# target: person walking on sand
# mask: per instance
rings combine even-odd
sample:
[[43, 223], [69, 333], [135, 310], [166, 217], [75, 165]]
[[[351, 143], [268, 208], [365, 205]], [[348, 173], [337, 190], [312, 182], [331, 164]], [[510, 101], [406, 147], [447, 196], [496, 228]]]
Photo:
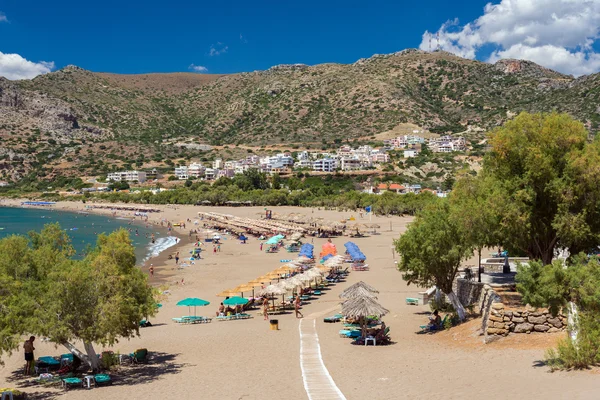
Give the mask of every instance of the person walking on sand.
[[154, 275], [154, 269], [153, 264], [150, 264], [149, 271], [151, 277], [155, 276]]
[[217, 253], [217, 249], [216, 245], [213, 245], [213, 253], [216, 254]]
[[221, 246], [220, 242], [217, 246], [217, 251], [220, 252], [221, 250]]
[[263, 301], [263, 312], [264, 320], [268, 320], [268, 314], [269, 302], [268, 298], [265, 297]]
[[31, 372], [32, 367], [34, 362], [34, 352], [35, 348], [34, 348], [33, 344], [35, 340], [35, 336], [31, 336], [29, 339], [24, 342], [24, 354], [26, 363], [25, 370], [25, 375], [29, 375]]
[[179, 259], [179, 252], [180, 251], [176, 252], [175, 258], [175, 262], [177, 266], [178, 265]]
[[[296, 318], [303, 318], [303, 314], [299, 311], [301, 302], [300, 295], [297, 295], [295, 300], [294, 302], [295, 312]], [[300, 315], [300, 317], [297, 316]]]
[[260, 242], [260, 250], [262, 253], [263, 249], [263, 242]]

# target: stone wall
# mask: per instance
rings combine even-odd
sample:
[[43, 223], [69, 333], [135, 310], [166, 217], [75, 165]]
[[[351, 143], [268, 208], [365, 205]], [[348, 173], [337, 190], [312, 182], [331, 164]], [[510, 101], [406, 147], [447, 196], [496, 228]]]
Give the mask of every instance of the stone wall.
[[468, 307], [477, 303], [478, 303], [485, 283], [481, 283], [472, 281], [468, 281], [462, 278], [458, 278], [456, 281], [456, 292], [460, 302], [463, 306]]
[[530, 332], [550, 333], [557, 332], [565, 329], [567, 324], [566, 316], [560, 314], [555, 317], [546, 309], [536, 309], [531, 307], [527, 307], [516, 309], [505, 309], [504, 304], [498, 302], [491, 305], [491, 309], [487, 317], [487, 325], [484, 334], [489, 335], [499, 335], [504, 336], [510, 333], [532, 333]]

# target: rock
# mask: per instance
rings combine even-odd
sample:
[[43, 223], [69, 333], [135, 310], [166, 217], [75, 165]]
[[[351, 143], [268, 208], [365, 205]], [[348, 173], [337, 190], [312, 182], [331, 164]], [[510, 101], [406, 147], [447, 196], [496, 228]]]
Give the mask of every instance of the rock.
[[504, 312], [505, 317], [512, 318], [513, 316], [513, 312], [511, 311], [505, 311], [505, 314]]
[[538, 317], [543, 315], [544, 314], [538, 311], [536, 311], [530, 314], [531, 315], [535, 317]]
[[501, 322], [503, 321], [503, 317], [500, 316], [490, 315], [489, 318], [490, 321]]
[[517, 311], [513, 311], [512, 314], [513, 312], [513, 317], [521, 317], [521, 312]]
[[555, 327], [551, 327], [547, 332], [549, 333], [553, 333], [558, 332], [561, 330]]
[[549, 318], [548, 317], [547, 322], [552, 325], [556, 328], [562, 328], [562, 321], [558, 318]]
[[504, 317], [504, 321], [506, 322], [510, 322], [511, 321], [511, 317], [509, 317], [505, 315]]
[[488, 328], [487, 333], [490, 334], [503, 335], [507, 334], [507, 330], [506, 329], [494, 328]]
[[530, 315], [528, 318], [528, 322], [534, 324], [544, 324], [546, 321], [546, 317], [542, 315], [543, 316], [534, 316]]
[[493, 322], [492, 327], [495, 328], [501, 329], [505, 329], [505, 324], [502, 322]]
[[521, 323], [525, 322], [525, 319], [524, 318], [514, 316], [512, 319], [513, 322], [519, 324], [517, 323]]
[[545, 332], [549, 330], [550, 328], [550, 327], [546, 325], [542, 325], [538, 324], [539, 325], [534, 325], [534, 330], [537, 332]]
[[514, 329], [514, 332], [517, 333], [521, 333], [530, 332], [533, 328], [533, 324], [527, 323], [520, 323], [522, 324], [517, 324]]
[[493, 303], [492, 305], [492, 309], [499, 310], [503, 310], [504, 308], [504, 304], [502, 303]]

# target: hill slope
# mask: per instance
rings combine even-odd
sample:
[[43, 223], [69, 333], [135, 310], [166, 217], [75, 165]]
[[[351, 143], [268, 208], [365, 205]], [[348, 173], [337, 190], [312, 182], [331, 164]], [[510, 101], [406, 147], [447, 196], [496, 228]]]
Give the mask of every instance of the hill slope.
[[[331, 143], [335, 138], [346, 139], [370, 136], [389, 130], [401, 123], [412, 123], [438, 133], [463, 131], [469, 125], [488, 129], [503, 123], [513, 113], [524, 111], [566, 111], [583, 121], [593, 133], [599, 127], [600, 74], [574, 79], [527, 61], [505, 60], [492, 64], [463, 59], [445, 52], [426, 53], [415, 49], [387, 55], [378, 55], [347, 65], [337, 64], [276, 66], [265, 71], [230, 75], [170, 74], [123, 75], [90, 72], [73, 66], [26, 81], [13, 82], [0, 78], [0, 178], [18, 179], [32, 169], [44, 170], [59, 165], [65, 170], [76, 166], [82, 173], [107, 168], [115, 158], [123, 157], [143, 163], [150, 159], [158, 161], [182, 155], [170, 143], [184, 141], [215, 144]], [[88, 154], [94, 154], [94, 162], [90, 164]]]

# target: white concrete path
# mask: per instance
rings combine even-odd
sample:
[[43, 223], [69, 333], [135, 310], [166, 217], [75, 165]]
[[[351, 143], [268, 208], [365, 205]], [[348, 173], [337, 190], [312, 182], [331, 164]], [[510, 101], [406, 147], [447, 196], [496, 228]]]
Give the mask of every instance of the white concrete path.
[[316, 321], [315, 316], [309, 316], [299, 321], [300, 346], [300, 362], [304, 386], [309, 400], [346, 400], [346, 398], [336, 385], [324, 364], [321, 354], [318, 335], [316, 329]]

